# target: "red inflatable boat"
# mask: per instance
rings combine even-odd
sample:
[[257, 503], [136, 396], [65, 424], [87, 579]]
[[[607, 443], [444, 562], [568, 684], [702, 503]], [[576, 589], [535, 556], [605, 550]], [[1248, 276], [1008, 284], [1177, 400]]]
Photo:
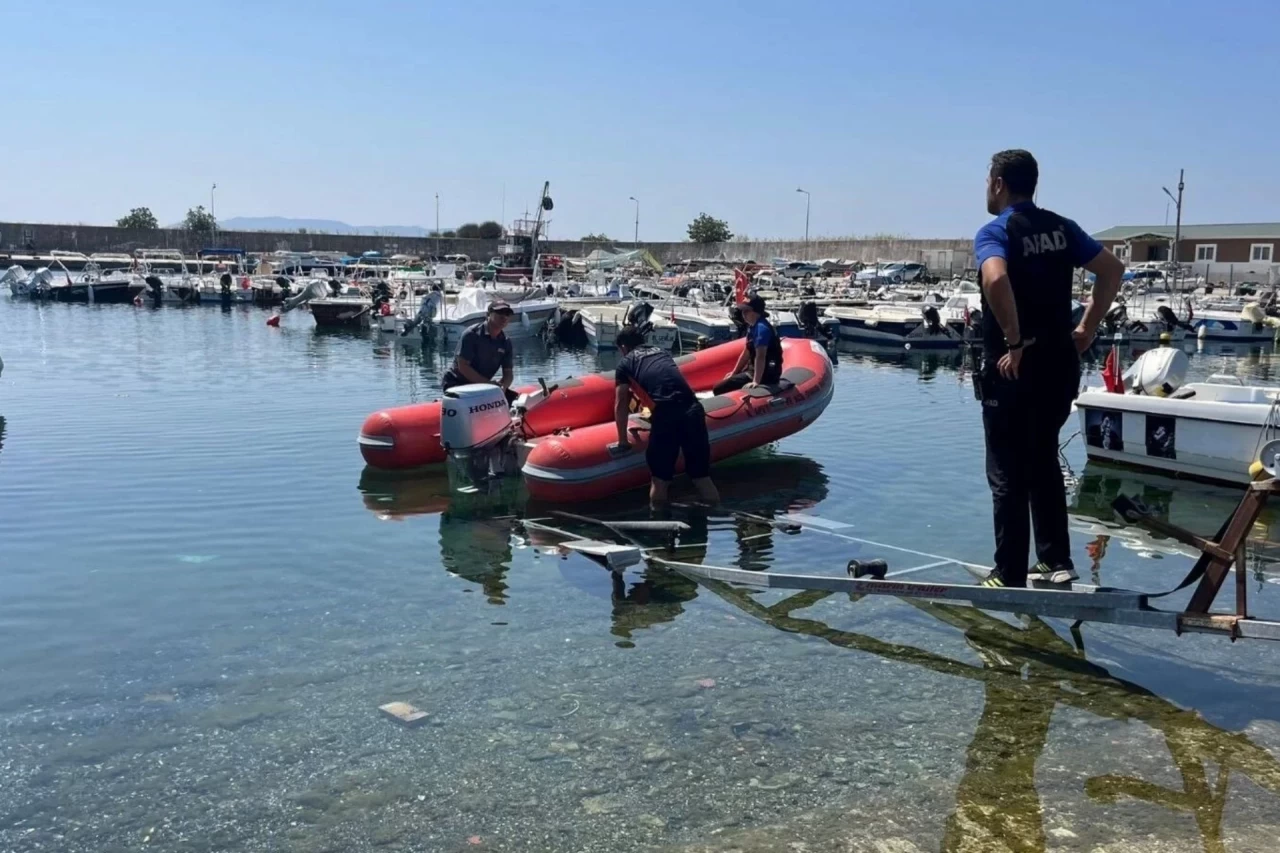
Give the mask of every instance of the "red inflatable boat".
[[[834, 387], [832, 362], [819, 342], [801, 339], [783, 339], [783, 374], [778, 386], [762, 386], [702, 400], [711, 441], [712, 458], [714, 462], [769, 443], [802, 430], [822, 413], [831, 399]], [[637, 416], [632, 416], [632, 450], [620, 452], [612, 446], [618, 437], [611, 413], [594, 425], [536, 439], [521, 470], [531, 498], [552, 502], [581, 502], [645, 485], [651, 479], [644, 455], [648, 437], [648, 423]], [[714, 349], [733, 348], [734, 359], [742, 350], [741, 340]], [[676, 470], [684, 470], [682, 458]]]
[[[368, 465], [385, 470], [404, 470], [443, 462], [446, 456], [440, 440], [441, 405], [439, 400], [377, 411], [367, 418], [360, 431], [359, 444], [363, 458]], [[574, 429], [613, 420], [615, 385], [612, 371], [548, 382], [549, 395], [532, 402], [524, 416], [524, 437], [531, 438], [547, 435], [563, 427]], [[707, 391], [733, 368], [745, 345], [739, 340], [678, 357], [676, 362], [695, 391]], [[539, 385], [527, 385], [514, 390], [541, 397]]]

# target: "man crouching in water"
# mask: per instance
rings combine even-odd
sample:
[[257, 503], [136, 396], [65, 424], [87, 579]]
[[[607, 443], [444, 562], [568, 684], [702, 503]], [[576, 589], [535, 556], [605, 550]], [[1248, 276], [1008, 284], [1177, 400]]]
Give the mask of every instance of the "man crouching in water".
[[709, 476], [711, 458], [709, 437], [703, 408], [669, 352], [645, 344], [644, 336], [629, 325], [618, 332], [616, 344], [621, 357], [615, 372], [616, 390], [615, 418], [618, 432], [618, 448], [629, 448], [628, 423], [632, 394], [651, 409], [649, 442], [646, 451], [646, 460], [651, 473], [650, 502], [655, 505], [666, 503], [679, 455], [683, 451], [686, 473], [690, 476], [701, 500], [711, 504], [719, 503], [719, 495]]

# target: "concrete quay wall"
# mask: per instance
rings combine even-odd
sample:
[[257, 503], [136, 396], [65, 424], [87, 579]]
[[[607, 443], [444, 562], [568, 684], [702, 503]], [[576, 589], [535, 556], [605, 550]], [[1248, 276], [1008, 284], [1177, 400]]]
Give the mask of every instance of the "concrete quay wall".
[[[641, 242], [660, 262], [669, 263], [691, 258], [719, 258], [727, 261], [749, 259], [764, 263], [775, 257], [820, 259], [842, 258], [867, 262], [902, 260], [924, 262], [937, 271], [951, 269], [958, 273], [972, 266], [971, 242], [961, 239], [843, 239], [803, 241], [752, 241], [705, 244], [685, 242]], [[0, 222], [0, 253], [45, 253], [57, 249], [91, 254], [97, 252], [130, 252], [136, 249], [177, 249], [191, 256], [210, 245], [209, 236], [178, 229], [135, 230], [106, 226]], [[422, 255], [461, 253], [483, 263], [498, 253], [499, 240], [407, 237], [288, 232], [218, 231], [216, 245], [240, 248], [250, 252], [296, 251], [301, 252], [340, 252], [355, 255], [368, 251]], [[621, 250], [635, 248], [631, 243], [602, 244], [552, 240], [545, 243], [546, 251], [578, 258], [598, 248]]]

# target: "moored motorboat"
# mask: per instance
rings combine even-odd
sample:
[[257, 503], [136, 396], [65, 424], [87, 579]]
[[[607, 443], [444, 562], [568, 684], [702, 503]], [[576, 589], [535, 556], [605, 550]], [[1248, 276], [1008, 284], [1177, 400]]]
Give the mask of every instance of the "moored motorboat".
[[866, 308], [830, 306], [825, 313], [839, 322], [839, 334], [842, 339], [872, 344], [910, 346], [914, 348], [955, 348], [979, 339], [976, 313], [968, 310], [962, 305], [952, 306], [949, 299], [948, 304], [938, 305], [917, 303], [900, 305], [882, 304]]
[[[629, 322], [634, 308], [638, 306], [649, 307], [647, 303], [637, 303], [636, 306], [622, 304], [582, 306], [575, 315], [579, 320], [588, 345], [597, 350], [616, 350], [616, 338], [619, 331]], [[670, 351], [675, 348], [679, 340], [679, 329], [674, 323], [658, 314], [649, 313], [646, 320], [653, 325], [646, 336], [648, 344]]]
[[[833, 366], [822, 344], [809, 340], [783, 339], [783, 369], [780, 382], [772, 386], [762, 385], [700, 400], [706, 415], [713, 462], [774, 442], [807, 427], [823, 413], [833, 394]], [[630, 419], [631, 448], [618, 448], [616, 427], [611, 418], [583, 428], [572, 428], [534, 439], [521, 469], [530, 497], [550, 502], [582, 502], [639, 487], [649, 482], [650, 474], [643, 452], [647, 446], [649, 423], [637, 414]], [[727, 349], [738, 350], [738, 345], [730, 344]], [[679, 461], [677, 471], [683, 470], [683, 460]]]
[[[373, 413], [365, 420], [359, 435], [360, 450], [367, 465], [386, 470], [404, 470], [444, 462], [446, 454], [441, 441], [441, 400], [386, 409]], [[521, 434], [527, 438], [548, 434], [558, 429], [583, 427], [607, 421], [613, 414], [616, 384], [612, 372], [566, 378], [553, 383], [528, 385], [514, 389], [524, 397], [519, 417]], [[682, 373], [695, 391], [707, 391], [732, 368], [741, 354], [741, 343], [731, 343], [676, 358]]]
[[1129, 391], [1117, 394], [1102, 388], [1086, 388], [1076, 400], [1088, 458], [1214, 482], [1245, 483], [1251, 481], [1251, 468], [1267, 440], [1280, 434], [1280, 388], [1242, 385], [1237, 377], [1215, 375], [1206, 382], [1182, 383], [1187, 367], [1187, 355], [1180, 350], [1163, 347], [1144, 353], [1124, 375]]

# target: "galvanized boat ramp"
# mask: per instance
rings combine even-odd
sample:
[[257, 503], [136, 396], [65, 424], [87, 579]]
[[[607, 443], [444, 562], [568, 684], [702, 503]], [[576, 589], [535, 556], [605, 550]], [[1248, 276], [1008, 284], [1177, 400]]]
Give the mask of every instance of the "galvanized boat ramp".
[[[682, 521], [616, 521], [566, 513], [518, 522], [528, 530], [565, 539], [559, 547], [588, 556], [615, 572], [645, 562], [675, 570], [697, 581], [716, 581], [757, 588], [844, 592], [854, 596], [877, 595], [965, 604], [982, 609], [1073, 620], [1073, 635], [1080, 623], [1089, 622], [1220, 635], [1233, 639], [1280, 640], [1280, 622], [1252, 617], [1248, 609], [1245, 545], [1247, 535], [1269, 497], [1280, 492], [1280, 480], [1273, 478], [1249, 484], [1238, 506], [1212, 540], [1155, 519], [1139, 502], [1121, 496], [1112, 506], [1127, 524], [1135, 524], [1198, 549], [1201, 555], [1189, 573], [1172, 589], [1154, 593], [1081, 584], [1035, 585], [1029, 588], [1007, 588], [917, 579], [921, 573], [958, 575], [981, 579], [990, 571], [988, 567], [849, 535], [850, 525], [798, 512], [774, 518], [735, 512], [737, 519], [768, 525], [791, 534], [804, 531], [845, 540], [913, 563], [896, 571], [883, 560], [849, 562], [846, 576], [754, 571], [683, 561], [679, 552], [705, 543], [684, 544], [678, 539], [691, 528]], [[563, 529], [564, 520], [596, 526], [624, 542], [589, 539]], [[1233, 611], [1213, 610], [1213, 603], [1234, 568], [1235, 605]], [[1155, 601], [1193, 587], [1185, 610], [1156, 607]], [[637, 536], [665, 536], [664, 546], [644, 547]]]

